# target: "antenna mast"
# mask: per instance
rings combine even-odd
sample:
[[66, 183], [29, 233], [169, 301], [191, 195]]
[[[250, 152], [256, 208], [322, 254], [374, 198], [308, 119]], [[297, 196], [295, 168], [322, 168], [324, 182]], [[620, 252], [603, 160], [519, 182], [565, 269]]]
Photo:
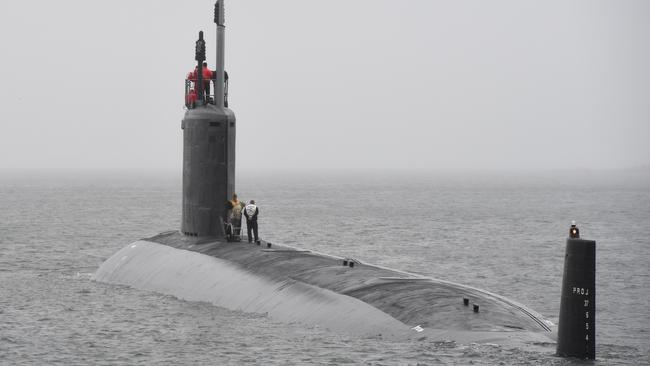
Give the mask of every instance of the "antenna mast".
[[214, 17], [214, 21], [217, 25], [216, 49], [215, 76], [215, 105], [220, 108], [224, 108], [224, 85], [225, 81], [224, 76], [224, 61], [225, 39], [225, 29], [224, 4], [224, 0], [217, 0], [215, 4]]

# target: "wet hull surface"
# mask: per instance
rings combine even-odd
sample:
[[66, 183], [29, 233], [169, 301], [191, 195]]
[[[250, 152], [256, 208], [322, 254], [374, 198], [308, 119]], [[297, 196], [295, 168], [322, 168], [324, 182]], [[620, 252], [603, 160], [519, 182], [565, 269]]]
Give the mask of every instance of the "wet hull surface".
[[[191, 301], [205, 301], [233, 310], [266, 314], [281, 321], [319, 325], [335, 331], [362, 336], [379, 336], [391, 338], [426, 338], [433, 341], [484, 342], [504, 344], [535, 343], [540, 344], [552, 342], [554, 328], [541, 315], [511, 300], [479, 289], [358, 262], [353, 267], [343, 266], [343, 258], [275, 244], [268, 248], [264, 242], [260, 246], [243, 242], [226, 242], [188, 237], [176, 232], [168, 232], [127, 245], [101, 265], [95, 275], [97, 281], [120, 284], [171, 295]], [[479, 312], [472, 311], [475, 304], [479, 306]], [[469, 299], [469, 305], [464, 305], [463, 298]]]

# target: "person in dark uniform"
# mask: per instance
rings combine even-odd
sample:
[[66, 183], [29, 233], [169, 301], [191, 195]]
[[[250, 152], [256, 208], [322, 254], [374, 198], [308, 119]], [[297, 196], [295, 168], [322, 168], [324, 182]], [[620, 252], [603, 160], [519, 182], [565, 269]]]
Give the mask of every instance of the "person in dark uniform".
[[251, 231], [253, 231], [255, 243], [260, 245], [260, 242], [258, 234], [258, 225], [257, 221], [259, 213], [259, 209], [255, 203], [255, 200], [250, 200], [249, 204], [245, 206], [244, 211], [244, 215], [246, 218], [247, 224], [247, 228], [248, 242], [251, 243], [252, 239]]

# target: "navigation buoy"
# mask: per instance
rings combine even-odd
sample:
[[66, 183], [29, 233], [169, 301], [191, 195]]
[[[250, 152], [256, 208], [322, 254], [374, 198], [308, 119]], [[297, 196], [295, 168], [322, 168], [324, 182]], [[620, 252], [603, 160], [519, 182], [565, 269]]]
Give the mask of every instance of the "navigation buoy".
[[[578, 230], [574, 222], [570, 230], [570, 236], [566, 242], [566, 248], [563, 279], [558, 330], [557, 355], [564, 357], [574, 357], [591, 360], [595, 359], [595, 293], [596, 245], [595, 241], [580, 239]], [[576, 236], [572, 236], [574, 227]]]

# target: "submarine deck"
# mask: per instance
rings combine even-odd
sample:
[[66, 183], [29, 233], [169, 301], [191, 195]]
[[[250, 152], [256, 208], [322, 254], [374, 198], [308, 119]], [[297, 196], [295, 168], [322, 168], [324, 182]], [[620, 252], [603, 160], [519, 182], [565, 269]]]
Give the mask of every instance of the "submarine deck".
[[[551, 331], [547, 321], [533, 311], [509, 299], [475, 288], [358, 262], [353, 267], [343, 266], [343, 258], [276, 244], [268, 249], [264, 241], [260, 246], [243, 242], [227, 242], [189, 237], [174, 231], [160, 234], [143, 240], [199, 253], [229, 261], [247, 272], [277, 283], [290, 284], [302, 284], [327, 290], [357, 299], [387, 314], [410, 327], [442, 329], [454, 331], [504, 332], [525, 331], [546, 333]], [[473, 312], [473, 304], [480, 305], [479, 312]], [[463, 298], [469, 299], [469, 306], [464, 305]]]

